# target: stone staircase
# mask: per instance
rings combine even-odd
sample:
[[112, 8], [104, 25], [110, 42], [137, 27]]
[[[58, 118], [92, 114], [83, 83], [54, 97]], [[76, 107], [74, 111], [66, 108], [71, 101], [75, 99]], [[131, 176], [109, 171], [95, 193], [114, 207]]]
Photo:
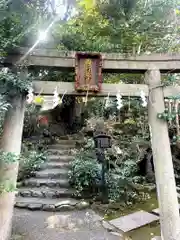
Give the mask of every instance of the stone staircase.
[[55, 144], [50, 146], [48, 152], [48, 159], [46, 163], [42, 166], [41, 170], [34, 173], [34, 177], [24, 180], [19, 186], [16, 198], [15, 207], [21, 208], [25, 208], [31, 210], [57, 211], [66, 211], [76, 209], [82, 209], [88, 207], [88, 203], [74, 199], [73, 196], [74, 191], [70, 187], [68, 180], [68, 173], [71, 160], [72, 162], [73, 156], [72, 151], [75, 147], [75, 141], [71, 140], [61, 140]]

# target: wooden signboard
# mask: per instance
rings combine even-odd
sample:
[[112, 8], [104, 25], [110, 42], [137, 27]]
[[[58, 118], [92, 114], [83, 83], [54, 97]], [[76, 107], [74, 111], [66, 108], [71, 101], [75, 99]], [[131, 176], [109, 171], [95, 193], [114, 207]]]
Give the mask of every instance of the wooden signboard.
[[77, 53], [76, 56], [76, 63], [75, 68], [76, 74], [75, 89], [78, 91], [85, 91], [98, 92], [101, 90], [102, 80], [102, 59], [100, 54], [82, 53]]

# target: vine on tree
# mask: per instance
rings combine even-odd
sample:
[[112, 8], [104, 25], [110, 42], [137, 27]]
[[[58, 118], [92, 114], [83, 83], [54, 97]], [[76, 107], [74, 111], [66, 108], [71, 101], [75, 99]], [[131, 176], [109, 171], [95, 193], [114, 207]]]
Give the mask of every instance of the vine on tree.
[[14, 163], [18, 161], [19, 161], [19, 154], [14, 153], [10, 152], [5, 152], [1, 150], [0, 152], [0, 156], [1, 162], [6, 163]]
[[172, 96], [174, 97], [169, 97], [165, 99], [165, 108], [164, 112], [156, 114], [158, 118], [168, 122], [168, 123], [170, 126], [171, 127], [175, 126], [176, 128], [176, 134], [177, 135], [173, 136], [173, 144], [180, 140], [180, 128], [179, 124], [180, 108], [180, 96]]
[[2, 183], [4, 184], [0, 184], [0, 194], [5, 193], [12, 192], [16, 191], [16, 185], [14, 184], [14, 180], [13, 182], [9, 180], [4, 182]]
[[30, 74], [26, 75], [25, 77], [23, 76], [21, 71], [18, 69], [18, 71], [14, 72], [11, 70], [7, 68], [3, 68], [0, 72], [0, 84], [1, 94], [8, 96], [12, 94], [27, 94], [29, 90], [32, 86], [32, 78]]

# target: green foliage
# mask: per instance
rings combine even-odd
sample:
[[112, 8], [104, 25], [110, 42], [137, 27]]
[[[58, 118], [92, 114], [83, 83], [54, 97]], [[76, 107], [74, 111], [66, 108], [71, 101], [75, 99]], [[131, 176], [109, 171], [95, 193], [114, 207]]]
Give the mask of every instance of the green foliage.
[[[104, 99], [100, 99], [96, 98], [91, 100], [87, 103], [87, 110], [89, 118], [100, 118], [98, 117], [104, 118], [104, 120], [108, 122], [108, 119], [112, 119], [109, 123], [108, 127], [109, 129], [113, 128], [112, 132], [115, 136], [114, 137], [125, 150], [128, 145], [130, 149], [127, 151], [131, 153], [131, 142], [140, 141], [142, 140], [147, 141], [149, 140], [149, 132], [148, 123], [147, 110], [142, 107], [140, 98], [132, 98], [123, 98], [123, 105], [120, 111], [117, 110], [116, 98], [110, 98], [110, 103], [108, 108], [105, 108], [105, 103]], [[129, 156], [130, 159], [133, 156]]]
[[1, 182], [0, 187], [0, 194], [6, 193], [9, 192], [14, 192], [16, 189], [16, 187], [13, 181], [12, 183], [10, 180], [7, 180], [3, 182], [3, 185]]
[[31, 176], [33, 173], [35, 171], [39, 169], [41, 164], [45, 162], [46, 160], [46, 153], [39, 153], [35, 151], [28, 151], [24, 153], [23, 153], [20, 158], [19, 165], [18, 181], [20, 181]]
[[0, 118], [2, 114], [3, 115], [5, 111], [9, 110], [8, 109], [9, 106], [10, 108], [10, 104], [6, 102], [5, 98], [3, 97], [5, 96], [0, 95]]
[[115, 169], [109, 171], [107, 175], [107, 179], [109, 190], [109, 196], [111, 200], [116, 201], [120, 201], [124, 200], [127, 202], [131, 201], [136, 199], [138, 194], [134, 186], [135, 183], [143, 181], [142, 180], [142, 178], [138, 176], [138, 168], [136, 163], [132, 160], [128, 160], [121, 164], [121, 166]]
[[79, 195], [83, 195], [84, 192], [89, 194], [89, 195], [96, 192], [98, 184], [99, 184], [101, 171], [101, 165], [96, 162], [98, 161], [94, 158], [96, 157], [92, 158], [92, 156], [88, 151], [84, 151], [77, 155], [72, 163], [70, 172], [69, 173], [69, 181], [71, 185], [75, 187], [76, 191], [76, 195], [81, 196]]
[[0, 160], [1, 162], [9, 164], [19, 161], [19, 155], [18, 155], [14, 153], [9, 152], [5, 152], [1, 151], [0, 154]]
[[43, 152], [47, 153], [46, 152], [48, 148], [48, 144], [49, 146], [52, 142], [52, 139], [47, 137], [47, 138], [39, 134], [37, 137], [36, 135], [33, 139], [33, 136], [29, 138], [25, 138], [23, 139], [22, 148], [22, 152], [25, 153], [29, 151], [35, 151], [40, 153]]
[[137, 172], [138, 171], [137, 164], [136, 165], [135, 161], [131, 160], [127, 161], [126, 161], [122, 164], [121, 168], [122, 167], [121, 173], [122, 175], [123, 176], [127, 178], [133, 178]]
[[0, 95], [0, 136], [2, 132], [2, 128], [4, 120], [5, 113], [8, 109], [10, 106], [10, 104], [6, 101], [4, 96]]
[[[178, 113], [175, 112], [171, 112], [173, 113], [169, 114], [166, 109], [163, 113], [158, 113], [157, 116], [160, 120], [161, 119], [171, 121], [176, 119], [176, 114]], [[178, 114], [179, 116], [179, 113]]]
[[22, 72], [18, 71], [19, 72], [14, 73], [11, 71], [7, 69], [2, 69], [4, 70], [0, 71], [0, 85], [1, 93], [4, 94], [8, 95], [11, 94], [23, 94], [27, 93], [30, 87], [32, 87], [32, 80], [30, 76], [31, 75], [28, 75], [24, 77], [24, 73], [23, 75]]
[[104, 110], [105, 103], [104, 99], [93, 98], [91, 99], [87, 102], [87, 107], [86, 107], [88, 114], [89, 119], [91, 117], [102, 117], [104, 116], [105, 108]]
[[25, 1], [21, 0], [11, 1], [1, 0], [0, 5], [0, 13], [1, 11], [0, 19], [1, 23], [0, 36], [0, 57], [2, 61], [6, 55], [8, 51], [17, 46], [22, 45], [30, 43], [32, 46], [37, 38], [38, 31], [40, 27], [45, 28], [47, 27], [44, 23], [48, 24], [47, 21], [51, 16], [50, 12], [47, 10], [47, 6], [49, 6], [48, 1], [36, 1], [32, 3], [31, 1]]
[[[175, 41], [173, 34], [178, 27], [174, 19], [174, 9], [176, 5], [176, 1], [166, 1], [162, 0], [158, 1], [142, 1], [144, 0], [136, 1], [131, 0], [129, 1], [112, 1], [108, 4], [104, 3], [99, 5], [99, 12], [109, 20], [110, 29], [110, 37], [111, 41], [118, 45], [119, 42], [119, 47], [121, 52], [130, 53], [139, 53], [147, 51], [166, 51], [169, 47], [171, 48]], [[171, 32], [171, 38], [169, 35]], [[172, 45], [170, 47], [170, 41]]]
[[[76, 188], [76, 196], [86, 196], [90, 197], [94, 196], [94, 197], [98, 196], [100, 192], [101, 176], [102, 165], [98, 163], [96, 157], [93, 153], [92, 147], [90, 145], [91, 149], [87, 150], [82, 149], [80, 153], [77, 154], [73, 162], [72, 161], [71, 169], [69, 173], [69, 180], [71, 185]], [[120, 201], [124, 199], [124, 198], [128, 201], [133, 198], [137, 197], [137, 194], [133, 185], [135, 183], [142, 181], [142, 180], [137, 173], [138, 169], [137, 165], [134, 161], [130, 160], [116, 166], [116, 169], [110, 169], [110, 171], [106, 173], [106, 177], [109, 190], [109, 199], [115, 201]]]
[[40, 109], [35, 105], [37, 104], [29, 104], [31, 105], [27, 105], [26, 108], [24, 120], [23, 135], [23, 136], [27, 138], [32, 136], [33, 134], [37, 133], [38, 129], [37, 122], [37, 118], [40, 112]]
[[76, 15], [63, 25], [56, 25], [54, 32], [55, 39], [60, 39], [61, 43], [59, 45], [59, 49], [85, 51], [99, 51], [114, 52], [134, 54], [140, 54], [144, 52], [165, 52], [174, 50], [178, 48], [177, 39], [177, 35], [179, 31], [177, 17], [174, 10], [178, 5], [178, 1], [170, 0], [147, 1], [141, 0], [137, 1], [133, 0], [105, 1], [98, 0], [100, 1], [93, 2], [90, 0], [80, 0], [76, 8], [78, 12]]

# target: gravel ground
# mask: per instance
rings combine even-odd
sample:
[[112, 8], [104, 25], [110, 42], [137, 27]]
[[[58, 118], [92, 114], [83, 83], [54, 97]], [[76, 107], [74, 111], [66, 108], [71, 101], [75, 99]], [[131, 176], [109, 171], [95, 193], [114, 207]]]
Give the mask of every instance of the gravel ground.
[[59, 213], [55, 213], [39, 211], [35, 211], [21, 210], [15, 209], [13, 220], [13, 225], [12, 240], [120, 240], [120, 236], [115, 236], [105, 230], [102, 226], [100, 222], [100, 217], [91, 210], [76, 211], [72, 212]]

